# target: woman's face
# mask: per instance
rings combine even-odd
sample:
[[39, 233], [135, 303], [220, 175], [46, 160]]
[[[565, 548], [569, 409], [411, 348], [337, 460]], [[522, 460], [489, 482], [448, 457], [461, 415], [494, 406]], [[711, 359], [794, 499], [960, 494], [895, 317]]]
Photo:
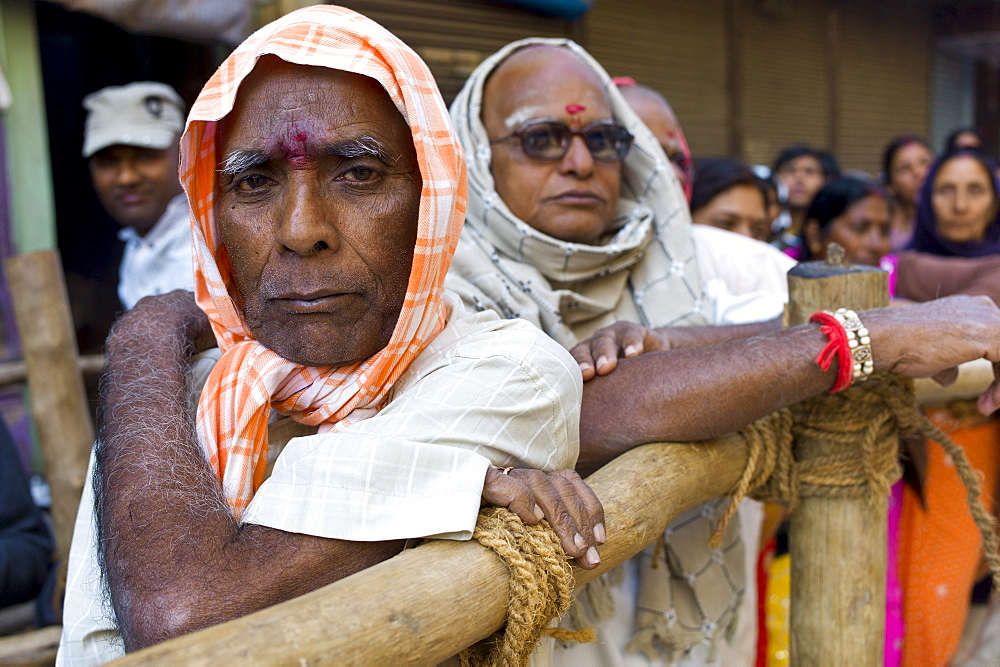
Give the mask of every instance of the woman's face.
[[596, 161], [581, 136], [573, 136], [567, 154], [556, 160], [542, 160], [527, 156], [516, 138], [505, 139], [529, 122], [542, 120], [562, 122], [576, 131], [595, 121], [613, 119], [611, 106], [596, 75], [569, 51], [555, 47], [535, 47], [516, 52], [494, 71], [484, 88], [482, 121], [493, 144], [491, 167], [497, 192], [513, 214], [535, 229], [560, 240], [595, 245], [608, 231], [617, 206], [620, 191], [621, 163]]
[[909, 205], [913, 204], [933, 161], [934, 157], [930, 149], [918, 142], [914, 141], [904, 145], [894, 155], [890, 165], [889, 186], [900, 201]]
[[844, 248], [846, 261], [855, 264], [878, 266], [880, 260], [889, 250], [890, 244], [889, 233], [890, 229], [888, 204], [884, 198], [877, 194], [871, 194], [855, 202], [842, 214], [833, 220], [821, 232], [817, 222], [811, 219], [807, 224], [807, 233], [810, 237], [810, 250], [817, 259], [825, 258], [827, 243], [836, 242]]
[[788, 190], [788, 206], [793, 209], [806, 209], [812, 200], [827, 180], [819, 159], [811, 155], [802, 155], [786, 162], [780, 167], [775, 174], [776, 181], [785, 185]]
[[976, 159], [967, 155], [960, 155], [945, 162], [939, 169], [935, 177], [932, 190], [932, 205], [936, 219], [937, 231], [946, 240], [959, 243], [982, 241], [990, 224], [997, 215], [998, 202], [992, 185], [992, 178], [985, 166]]
[[767, 239], [769, 232], [769, 223], [767, 219], [765, 203], [761, 189], [754, 185], [738, 184], [723, 191], [710, 200], [706, 205], [693, 212], [692, 219], [694, 223], [712, 226], [763, 241]]

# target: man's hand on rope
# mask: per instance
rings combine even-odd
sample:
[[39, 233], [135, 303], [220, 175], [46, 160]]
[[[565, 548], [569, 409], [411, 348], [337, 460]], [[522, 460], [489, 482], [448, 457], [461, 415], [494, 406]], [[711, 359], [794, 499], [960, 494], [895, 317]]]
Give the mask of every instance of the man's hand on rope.
[[576, 471], [570, 469], [548, 472], [532, 469], [499, 469], [491, 468], [487, 471], [482, 497], [484, 503], [507, 508], [518, 516], [525, 524], [534, 525], [544, 518], [548, 521], [558, 537], [566, 554], [575, 559], [578, 565], [585, 569], [594, 569], [601, 561], [597, 548], [604, 543], [606, 536], [603, 507], [597, 497]]
[[598, 375], [607, 375], [617, 367], [619, 357], [634, 357], [646, 352], [670, 349], [670, 344], [665, 329], [650, 329], [641, 325], [624, 321], [619, 321], [598, 330], [589, 338], [573, 347], [570, 352], [579, 364], [584, 382]]
[[905, 307], [883, 309], [860, 314], [871, 334], [873, 355], [877, 370], [886, 370], [913, 378], [930, 377], [947, 386], [956, 380], [958, 365], [984, 357], [994, 364], [994, 381], [979, 398], [978, 407], [983, 414], [992, 414], [1000, 405], [1000, 347], [1000, 309], [990, 298], [983, 296], [954, 296]]

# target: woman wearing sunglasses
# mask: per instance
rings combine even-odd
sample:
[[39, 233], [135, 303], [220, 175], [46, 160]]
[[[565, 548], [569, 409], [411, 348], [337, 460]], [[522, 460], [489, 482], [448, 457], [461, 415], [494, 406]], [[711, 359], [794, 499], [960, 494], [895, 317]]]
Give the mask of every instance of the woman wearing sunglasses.
[[[656, 326], [683, 324], [703, 325], [716, 319], [703, 294], [686, 199], [673, 169], [655, 137], [640, 120], [602, 68], [576, 44], [561, 40], [527, 40], [509, 45], [477, 67], [451, 108], [469, 167], [469, 210], [447, 285], [472, 307], [530, 320], [568, 348], [618, 320]], [[615, 598], [615, 614], [603, 620], [596, 611], [607, 606], [583, 604], [585, 620], [568, 620], [570, 628], [600, 621], [598, 643], [557, 650], [556, 663], [617, 664], [638, 659], [644, 648], [661, 657], [693, 648], [695, 661], [708, 662], [733, 624], [744, 587], [744, 554], [737, 521], [732, 523], [718, 552], [708, 547], [704, 538], [725, 501], [717, 500], [696, 508], [674, 525], [667, 550], [672, 568], [661, 561], [652, 567], [649, 555], [631, 560], [616, 577], [625, 576], [625, 588], [597, 581], [581, 599]], [[772, 249], [739, 236], [726, 233], [740, 243]], [[662, 618], [682, 619], [665, 631]], [[725, 336], [734, 336], [743, 327], [728, 327]], [[635, 587], [644, 592], [637, 605]], [[636, 614], [637, 606], [655, 612]]]

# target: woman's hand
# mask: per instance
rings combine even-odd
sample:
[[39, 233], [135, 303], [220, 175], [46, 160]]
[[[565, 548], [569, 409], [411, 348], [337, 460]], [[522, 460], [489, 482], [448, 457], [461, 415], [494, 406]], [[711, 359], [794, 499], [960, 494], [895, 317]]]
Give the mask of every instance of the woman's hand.
[[670, 349], [669, 341], [661, 334], [662, 330], [653, 330], [638, 324], [624, 321], [619, 321], [598, 330], [589, 338], [573, 347], [570, 351], [580, 367], [584, 382], [598, 375], [606, 375], [616, 368], [619, 357], [634, 357], [646, 352]]
[[548, 520], [559, 539], [566, 554], [575, 559], [578, 565], [585, 569], [594, 569], [601, 561], [597, 547], [603, 544], [606, 538], [603, 507], [597, 497], [576, 471], [569, 469], [550, 472], [524, 468], [503, 469], [491, 468], [487, 471], [482, 497], [484, 503], [507, 508], [518, 516], [525, 524], [534, 525], [544, 518]]

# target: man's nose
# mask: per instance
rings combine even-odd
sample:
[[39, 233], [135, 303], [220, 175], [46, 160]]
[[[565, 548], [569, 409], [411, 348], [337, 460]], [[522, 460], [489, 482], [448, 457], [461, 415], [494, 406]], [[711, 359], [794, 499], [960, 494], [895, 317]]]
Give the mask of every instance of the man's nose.
[[118, 185], [123, 186], [131, 186], [136, 184], [141, 181], [141, 175], [134, 161], [130, 159], [122, 159], [118, 165], [117, 176], [116, 180]]
[[330, 219], [328, 210], [323, 204], [323, 195], [309, 178], [296, 178], [293, 174], [283, 204], [281, 215], [281, 223], [278, 228], [275, 239], [280, 251], [290, 251], [302, 256], [308, 256], [326, 250], [335, 250], [339, 248], [339, 234], [334, 221]]
[[594, 159], [583, 137], [579, 135], [573, 135], [567, 152], [560, 162], [560, 171], [563, 173], [571, 173], [575, 175], [579, 178], [587, 178], [594, 172]]

